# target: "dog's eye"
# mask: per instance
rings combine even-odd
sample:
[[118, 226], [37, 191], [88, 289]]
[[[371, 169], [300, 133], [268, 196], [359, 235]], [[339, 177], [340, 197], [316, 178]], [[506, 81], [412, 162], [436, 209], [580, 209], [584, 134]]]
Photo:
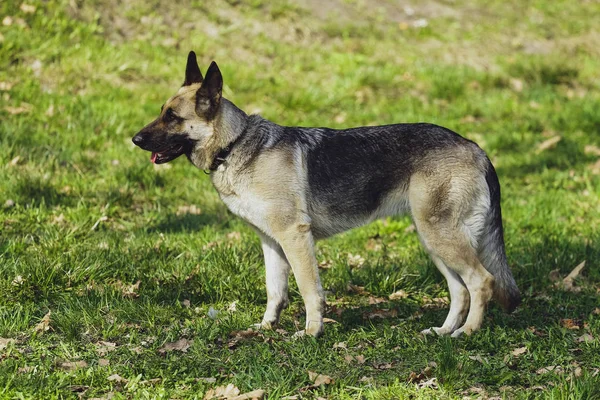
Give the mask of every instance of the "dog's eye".
[[173, 121], [178, 118], [175, 114], [172, 108], [168, 108], [165, 114], [165, 119], [170, 122], [171, 121]]

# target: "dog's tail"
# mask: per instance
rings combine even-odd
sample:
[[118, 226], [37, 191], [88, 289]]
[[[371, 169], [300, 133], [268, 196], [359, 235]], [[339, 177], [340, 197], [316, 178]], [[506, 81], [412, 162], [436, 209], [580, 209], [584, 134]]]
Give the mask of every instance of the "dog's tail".
[[492, 274], [495, 279], [494, 292], [494, 297], [500, 304], [506, 312], [511, 312], [521, 303], [521, 296], [513, 276], [509, 267], [505, 251], [505, 245], [503, 235], [503, 230], [500, 200], [500, 186], [496, 172], [489, 159], [486, 174], [486, 180], [490, 194], [490, 208], [486, 225], [479, 247], [479, 258], [486, 270]]

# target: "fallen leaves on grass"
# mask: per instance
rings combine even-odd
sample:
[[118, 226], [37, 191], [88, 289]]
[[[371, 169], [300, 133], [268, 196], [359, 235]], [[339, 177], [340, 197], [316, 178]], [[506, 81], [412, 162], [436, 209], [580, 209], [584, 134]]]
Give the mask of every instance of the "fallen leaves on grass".
[[404, 299], [408, 297], [408, 294], [403, 290], [399, 290], [393, 293], [388, 296], [389, 300], [395, 300]]
[[75, 370], [79, 368], [84, 368], [88, 366], [88, 362], [81, 360], [77, 361], [73, 361], [61, 362], [59, 365], [60, 368], [69, 371]]
[[50, 309], [47, 313], [34, 328], [34, 332], [41, 334], [42, 334], [50, 329], [50, 325], [51, 321], [50, 317], [51, 313]]
[[574, 285], [574, 281], [579, 275], [585, 266], [586, 262], [585, 260], [584, 260], [573, 269], [563, 280], [563, 284], [565, 289], [569, 291], [579, 291], [582, 289], [579, 287], [575, 287]]
[[323, 321], [324, 325], [326, 323], [337, 323], [339, 322], [335, 320], [330, 318], [325, 317], [324, 319], [323, 317]]
[[157, 349], [160, 354], [164, 354], [171, 351], [180, 351], [186, 353], [187, 351], [193, 343], [193, 340], [189, 340], [185, 338], [182, 338], [174, 342], [165, 343], [161, 348]]
[[527, 352], [527, 347], [519, 347], [521, 348], [514, 349], [511, 353], [513, 356], [518, 357], [523, 354]]
[[126, 383], [129, 381], [117, 374], [112, 374], [114, 375], [110, 375], [107, 379], [108, 381], [113, 382], [118, 384], [122, 383]]
[[584, 153], [587, 154], [596, 156], [600, 156], [600, 149], [598, 146], [592, 145], [586, 145], [584, 148]]
[[374, 296], [370, 295], [369, 298], [369, 305], [374, 305], [387, 302], [388, 301], [384, 298]]
[[177, 216], [186, 215], [184, 214], [198, 215], [202, 214], [202, 210], [198, 207], [195, 205], [185, 205], [178, 207], [176, 214]]
[[417, 373], [413, 371], [410, 372], [408, 380], [408, 383], [413, 383], [417, 384], [427, 380], [431, 378], [432, 372], [432, 368], [428, 366], [423, 370], [421, 372]]
[[576, 320], [572, 319], [561, 319], [560, 322], [562, 327], [572, 330], [576, 330], [580, 329], [580, 325], [579, 324]]
[[0, 350], [2, 350], [8, 347], [8, 345], [12, 343], [16, 343], [16, 340], [11, 338], [1, 338], [0, 336]]
[[600, 159], [598, 159], [595, 163], [591, 164], [589, 164], [587, 168], [590, 170], [593, 175], [600, 175]]
[[208, 390], [204, 396], [204, 400], [210, 400], [214, 399], [223, 400], [242, 400], [261, 399], [264, 397], [265, 391], [261, 389], [256, 390], [240, 395], [240, 390], [233, 384], [229, 384], [226, 386], [221, 386]]
[[116, 348], [116, 343], [103, 341], [99, 341], [99, 342], [95, 344], [98, 355], [103, 356], [110, 352], [115, 350]]
[[240, 241], [241, 239], [241, 233], [236, 231], [235, 231], [227, 234], [226, 236], [229, 241]]
[[237, 306], [238, 300], [234, 301], [228, 306], [227, 311], [230, 312], [236, 312], [237, 310]]
[[439, 388], [436, 377], [434, 377], [426, 381], [418, 383], [417, 386], [418, 389], [429, 388], [436, 390]]
[[585, 342], [585, 343], [594, 341], [594, 337], [590, 334], [588, 333], [586, 333], [576, 338], [575, 342], [580, 343]]
[[33, 13], [36, 11], [36, 7], [32, 5], [26, 3], [22, 3], [20, 6], [20, 10], [24, 12], [25, 13]]
[[250, 338], [257, 337], [265, 337], [261, 332], [253, 330], [251, 327], [246, 330], [235, 331], [230, 333], [230, 339], [228, 342], [228, 348], [235, 348], [239, 342]]
[[549, 366], [541, 368], [535, 371], [539, 375], [545, 374], [551, 372], [555, 373], [556, 374], [562, 374], [565, 372], [564, 371], [563, 367], [559, 366]]
[[390, 318], [397, 317], [398, 313], [396, 309], [380, 309], [378, 310], [371, 311], [364, 314], [363, 313], [363, 318], [367, 318], [371, 320], [376, 318], [381, 319], [385, 319]]
[[562, 138], [558, 135], [556, 135], [538, 144], [536, 151], [536, 154], [539, 154], [544, 151], [552, 148], [556, 146], [556, 145]]
[[110, 365], [110, 361], [108, 359], [102, 358], [98, 360], [98, 364], [100, 367], [104, 367]]
[[347, 286], [347, 291], [351, 293], [359, 294], [360, 295], [369, 294], [369, 292], [367, 292], [363, 286], [360, 286], [349, 283]]
[[554, 286], [561, 289], [572, 292], [577, 292], [581, 291], [581, 287], [574, 285], [575, 280], [580, 276], [581, 272], [585, 266], [586, 262], [585, 259], [573, 269], [565, 278], [561, 279], [560, 273], [559, 269], [554, 269], [549, 273], [549, 277], [550, 281], [554, 282]]
[[312, 371], [308, 371], [309, 378], [313, 383], [311, 386], [314, 388], [324, 385], [327, 385], [333, 383], [333, 379], [329, 376], [328, 375], [320, 374], [317, 373]]
[[318, 268], [323, 269], [329, 269], [332, 267], [333, 263], [333, 261], [331, 260], [324, 260], [318, 263]]
[[123, 281], [118, 280], [118, 281], [114, 283], [114, 287], [121, 291], [121, 293], [123, 297], [130, 298], [135, 298], [139, 297], [138, 291], [140, 286], [141, 280], [138, 280], [136, 283], [132, 284], [128, 284], [121, 282]]
[[363, 266], [365, 262], [365, 259], [361, 256], [357, 254], [355, 255], [348, 253], [347, 258], [348, 265], [353, 268], [359, 268]]
[[26, 103], [21, 103], [19, 106], [15, 107], [10, 106], [6, 106], [5, 105], [4, 110], [13, 115], [23, 114], [32, 112], [34, 108], [32, 104]]

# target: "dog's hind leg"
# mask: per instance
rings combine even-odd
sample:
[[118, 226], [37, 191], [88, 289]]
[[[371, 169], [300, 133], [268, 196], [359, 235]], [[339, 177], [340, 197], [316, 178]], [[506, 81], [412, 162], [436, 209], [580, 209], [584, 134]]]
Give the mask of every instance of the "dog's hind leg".
[[290, 266], [282, 249], [275, 241], [263, 233], [258, 231], [261, 240], [261, 244], [264, 255], [266, 275], [267, 305], [262, 322], [258, 326], [264, 329], [271, 329], [274, 325], [278, 323], [281, 312], [288, 304], [288, 279]]
[[464, 320], [469, 310], [470, 299], [468, 290], [464, 283], [458, 274], [446, 266], [440, 258], [434, 255], [431, 255], [433, 261], [439, 270], [446, 279], [448, 284], [451, 303], [450, 304], [450, 309], [445, 321], [441, 327], [433, 327], [422, 331], [421, 334], [430, 334], [435, 333], [439, 335], [445, 335], [450, 334], [460, 327]]
[[[485, 211], [489, 200], [487, 196], [487, 187], [480, 184], [477, 174], [468, 169], [454, 171], [454, 176], [414, 176], [410, 183], [409, 198], [413, 219], [422, 242], [448, 280], [453, 304], [448, 317], [440, 333], [446, 334], [451, 333], [454, 338], [464, 333], [469, 334], [479, 329], [482, 323], [486, 307], [493, 294], [494, 278], [484, 267], [480, 261], [476, 250], [478, 237], [485, 221], [480, 217]], [[465, 292], [456, 285], [458, 278], [463, 282], [470, 296], [470, 306], [465, 324], [456, 330], [460, 315], [464, 313]], [[441, 264], [448, 268], [448, 272], [441, 268]]]

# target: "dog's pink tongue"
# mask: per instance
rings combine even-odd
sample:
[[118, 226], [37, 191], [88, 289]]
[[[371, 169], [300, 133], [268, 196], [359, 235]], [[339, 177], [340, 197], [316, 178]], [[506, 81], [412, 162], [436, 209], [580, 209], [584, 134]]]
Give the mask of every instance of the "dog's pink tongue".
[[152, 153], [150, 160], [153, 163], [155, 163], [157, 157], [157, 153], [153, 152]]

